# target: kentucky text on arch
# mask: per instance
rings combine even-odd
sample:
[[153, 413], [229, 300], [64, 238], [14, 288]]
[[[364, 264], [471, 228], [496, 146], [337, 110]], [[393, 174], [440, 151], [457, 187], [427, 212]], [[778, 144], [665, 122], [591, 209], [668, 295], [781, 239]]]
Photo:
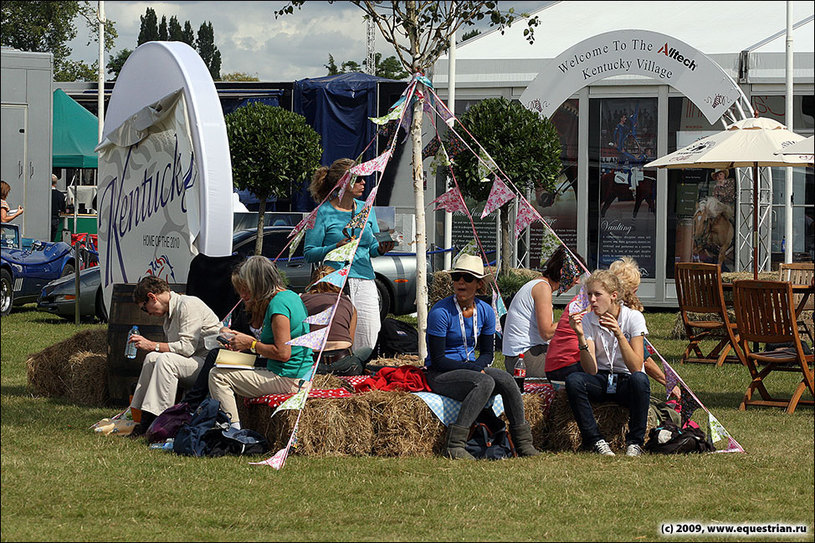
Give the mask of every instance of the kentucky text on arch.
[[103, 190], [100, 209], [109, 204], [107, 239], [107, 253], [105, 259], [105, 282], [106, 287], [112, 280], [111, 255], [115, 254], [123, 280], [128, 283], [120, 242], [140, 223], [145, 221], [179, 197], [182, 212], [186, 213], [186, 190], [194, 186], [195, 180], [193, 176], [194, 152], [190, 152], [189, 163], [186, 172], [182, 172], [181, 156], [178, 152], [178, 135], [174, 134], [174, 142], [173, 160], [160, 168], [157, 163], [151, 163], [144, 167], [143, 182], [125, 194], [122, 180], [131, 175], [129, 168], [132, 151], [139, 143], [129, 146], [123, 170], [120, 177], [113, 177]]

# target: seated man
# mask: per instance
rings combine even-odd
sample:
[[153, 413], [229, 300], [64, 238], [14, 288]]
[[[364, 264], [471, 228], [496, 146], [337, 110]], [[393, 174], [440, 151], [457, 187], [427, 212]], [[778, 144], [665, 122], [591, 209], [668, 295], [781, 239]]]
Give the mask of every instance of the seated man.
[[203, 341], [205, 337], [218, 333], [221, 323], [211, 309], [197, 297], [181, 295], [171, 291], [165, 280], [148, 275], [140, 280], [133, 293], [134, 299], [142, 311], [154, 316], [164, 316], [163, 328], [167, 339], [166, 343], [152, 341], [140, 335], [134, 335], [129, 339], [138, 349], [149, 351], [146, 355], [130, 407], [142, 410], [141, 422], [132, 433], [139, 436], [145, 432], [156, 416], [175, 403], [176, 394], [179, 381], [191, 384], [195, 379], [208, 353]]

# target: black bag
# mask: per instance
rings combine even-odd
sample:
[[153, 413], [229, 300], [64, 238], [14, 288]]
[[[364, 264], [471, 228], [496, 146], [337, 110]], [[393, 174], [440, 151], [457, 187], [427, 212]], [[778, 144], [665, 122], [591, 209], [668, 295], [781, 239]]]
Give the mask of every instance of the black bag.
[[204, 456], [208, 454], [210, 447], [204, 437], [206, 433], [213, 429], [224, 430], [229, 429], [230, 417], [220, 409], [220, 402], [212, 398], [207, 398], [198, 406], [189, 422], [181, 426], [176, 435], [173, 445], [173, 450], [176, 454], [194, 456]]
[[382, 325], [378, 338], [378, 355], [381, 357], [392, 357], [398, 354], [418, 354], [418, 333], [415, 327], [410, 324], [391, 318], [387, 318], [382, 321]]
[[650, 430], [648, 441], [644, 448], [652, 453], [663, 454], [676, 454], [709, 452], [716, 449], [699, 428], [686, 427], [682, 429], [673, 422], [669, 420]]
[[517, 456], [515, 449], [504, 422], [494, 414], [491, 408], [485, 408], [479, 415], [471, 428], [465, 448], [474, 458], [499, 459]]

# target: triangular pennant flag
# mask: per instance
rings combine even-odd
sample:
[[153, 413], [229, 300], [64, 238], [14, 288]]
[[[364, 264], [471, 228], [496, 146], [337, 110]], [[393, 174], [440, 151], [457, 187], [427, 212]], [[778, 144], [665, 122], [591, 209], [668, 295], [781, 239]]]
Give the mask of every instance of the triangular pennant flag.
[[270, 466], [276, 470], [280, 470], [285, 463], [286, 459], [288, 455], [288, 447], [278, 450], [272, 457], [260, 462], [249, 462], [250, 465], [265, 465]]
[[319, 313], [307, 317], [304, 322], [308, 323], [312, 325], [327, 325], [330, 321], [332, 315], [334, 311], [335, 306], [332, 306]]
[[329, 252], [324, 258], [325, 261], [336, 262], [342, 262], [351, 261], [360, 243], [360, 238], [354, 238], [349, 242]]
[[568, 309], [570, 315], [579, 313], [586, 310], [590, 307], [590, 301], [585, 291], [585, 287], [582, 285], [580, 291], [570, 303]]
[[477, 174], [479, 178], [483, 178], [487, 177], [494, 172], [497, 168], [496, 164], [482, 147], [479, 151], [478, 155], [480, 159], [477, 163]]
[[453, 259], [454, 262], [458, 260], [459, 257], [464, 254], [478, 256], [478, 246], [476, 240], [472, 239], [457, 253]]
[[303, 408], [305, 404], [308, 392], [308, 387], [304, 387], [298, 392], [280, 404], [274, 411], [271, 416], [273, 417], [277, 412], [285, 410], [298, 410]]
[[523, 196], [519, 196], [518, 201], [518, 211], [514, 231], [514, 235], [517, 240], [522, 232], [531, 224], [536, 221], [543, 222], [542, 218], [538, 213]]
[[482, 219], [507, 202], [515, 198], [515, 194], [497, 177], [495, 177], [487, 202], [481, 216]]
[[743, 453], [745, 452], [741, 445], [731, 436], [728, 436], [728, 446], [726, 449], [713, 451], [719, 453], [728, 453], [739, 452]]
[[725, 429], [712, 413], [708, 412], [708, 428], [711, 441], [715, 443], [723, 439], [729, 435]]
[[302, 346], [307, 347], [313, 350], [319, 350], [321, 349], [329, 329], [327, 327], [316, 331], [305, 334], [286, 342], [286, 344], [294, 346]]
[[389, 121], [399, 119], [402, 115], [405, 105], [404, 97], [402, 97], [391, 111], [385, 115], [377, 118], [369, 117], [369, 120], [378, 125], [383, 125], [388, 123]]
[[[681, 406], [681, 421], [683, 427], [691, 418], [693, 414], [701, 405], [698, 401], [695, 396], [687, 387], [684, 383], [681, 383], [680, 388], [682, 393], [680, 402]], [[670, 391], [671, 389], [667, 388], [667, 374], [666, 376], [666, 391]]]
[[366, 176], [376, 172], [382, 172], [385, 168], [393, 152], [389, 149], [380, 155], [371, 160], [353, 167], [349, 171], [353, 174], [359, 176]]
[[372, 207], [365, 205], [361, 211], [355, 214], [347, 224], [346, 227], [349, 228], [364, 228], [369, 216]]
[[655, 349], [652, 344], [648, 341], [648, 339], [644, 337], [644, 347], [646, 352], [649, 356], [653, 356], [657, 354]]
[[436, 204], [435, 210], [439, 210], [442, 209], [451, 213], [458, 211], [467, 213], [467, 209], [460, 192], [458, 188], [454, 187], [449, 190], [431, 202], [431, 204]]
[[302, 240], [305, 234], [305, 230], [300, 230], [295, 237], [291, 242], [289, 246], [289, 258], [291, 259], [296, 249]]
[[434, 136], [434, 138], [423, 148], [422, 153], [422, 158], [423, 160], [430, 157], [435, 156], [440, 148], [441, 142], [438, 136]]
[[371, 191], [367, 198], [366, 197], [365, 206], [367, 207], [371, 207], [374, 205], [377, 192], [378, 188], [379, 185], [376, 185]]
[[559, 287], [557, 291], [558, 295], [562, 294], [568, 290], [578, 281], [582, 271], [578, 267], [572, 256], [567, 252], [565, 260], [561, 269], [561, 273], [559, 283]]
[[663, 361], [663, 368], [666, 380], [666, 393], [669, 395], [672, 390], [678, 385], [680, 381], [679, 377], [673, 369], [667, 362]]
[[492, 290], [492, 307], [495, 313], [496, 317], [496, 331], [501, 332], [500, 318], [507, 313], [505, 305], [502, 299], [498, 294], [496, 290]]
[[345, 280], [348, 274], [350, 269], [350, 265], [346, 265], [338, 270], [336, 270], [328, 274], [316, 281], [317, 283], [322, 282], [326, 282], [341, 288], [344, 286]]
[[338, 199], [341, 200], [348, 189], [353, 187], [357, 176], [352, 176], [352, 175], [349, 169], [340, 179], [337, 184], [339, 187]]
[[541, 242], [541, 250], [540, 259], [541, 265], [547, 261], [554, 253], [561, 244], [561, 243], [554, 231], [550, 228], [544, 228], [542, 233]]
[[436, 176], [439, 167], [447, 168], [447, 167], [451, 166], [452, 162], [445, 148], [442, 144], [437, 151], [430, 165], [430, 171]]
[[289, 234], [288, 237], [290, 238], [296, 235], [301, 231], [305, 229], [310, 229], [314, 227], [319, 206], [316, 208], [302, 219], [294, 228]]

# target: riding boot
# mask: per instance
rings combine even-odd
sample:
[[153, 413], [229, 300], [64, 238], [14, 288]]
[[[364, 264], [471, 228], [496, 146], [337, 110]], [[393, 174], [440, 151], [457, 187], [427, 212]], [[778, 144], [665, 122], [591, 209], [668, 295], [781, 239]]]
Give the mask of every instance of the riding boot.
[[528, 422], [518, 426], [510, 426], [510, 432], [516, 451], [519, 456], [535, 456], [541, 453], [534, 448], [532, 437], [530, 424]]
[[469, 436], [470, 428], [452, 424], [449, 427], [445, 455], [450, 458], [455, 459], [468, 459], [472, 460], [476, 459], [466, 450], [466, 443]]

